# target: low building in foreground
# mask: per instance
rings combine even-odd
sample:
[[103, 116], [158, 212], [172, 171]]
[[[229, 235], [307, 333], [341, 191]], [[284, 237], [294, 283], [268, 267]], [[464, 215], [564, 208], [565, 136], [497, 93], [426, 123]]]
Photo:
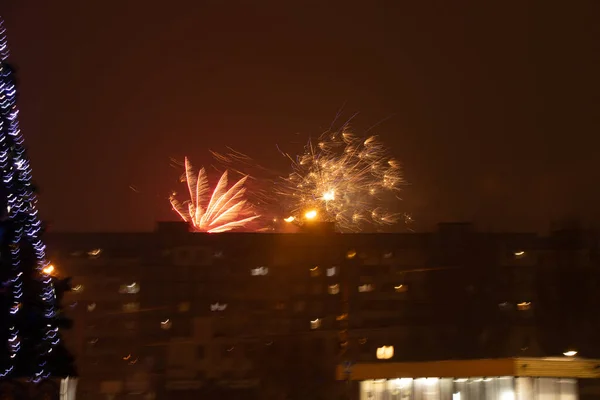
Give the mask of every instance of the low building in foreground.
[[600, 379], [600, 360], [580, 359], [563, 357], [561, 358], [517, 358], [441, 361], [425, 362], [344, 364], [337, 367], [337, 379], [356, 382], [348, 385], [348, 398], [364, 400], [525, 400], [579, 400], [578, 379]]

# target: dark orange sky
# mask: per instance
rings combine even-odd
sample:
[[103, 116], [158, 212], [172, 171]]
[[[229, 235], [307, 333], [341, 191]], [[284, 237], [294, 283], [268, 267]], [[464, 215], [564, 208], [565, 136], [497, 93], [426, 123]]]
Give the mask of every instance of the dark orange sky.
[[[129, 0], [79, 1], [3, 0], [0, 9], [5, 14], [14, 63], [19, 67], [21, 122], [30, 151], [35, 179], [41, 189], [40, 208], [54, 230], [151, 230], [156, 219], [173, 218], [166, 196], [177, 187], [177, 172], [169, 166], [169, 158], [189, 155], [196, 164], [209, 163], [208, 149], [222, 150], [226, 145], [242, 150], [269, 165], [279, 160], [275, 145], [299, 151], [298, 139], [322, 133], [343, 105], [348, 117], [358, 111], [354, 125], [359, 132], [389, 117], [369, 133], [378, 133], [403, 163], [409, 185], [403, 194], [406, 211], [411, 212], [420, 231], [442, 220], [474, 220], [482, 229], [545, 230], [551, 220], [577, 215], [600, 223], [599, 105], [600, 101], [598, 5], [596, 1], [480, 2], [437, 2], [437, 6], [405, 1], [276, 1], [186, 0], [168, 2]], [[141, 193], [128, 189], [133, 184]]]

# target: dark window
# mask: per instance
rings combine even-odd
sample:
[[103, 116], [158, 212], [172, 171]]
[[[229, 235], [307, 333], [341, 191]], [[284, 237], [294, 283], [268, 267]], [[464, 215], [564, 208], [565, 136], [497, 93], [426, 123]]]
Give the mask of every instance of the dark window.
[[196, 349], [196, 357], [199, 359], [204, 359], [205, 357], [205, 347], [201, 345], [198, 345]]

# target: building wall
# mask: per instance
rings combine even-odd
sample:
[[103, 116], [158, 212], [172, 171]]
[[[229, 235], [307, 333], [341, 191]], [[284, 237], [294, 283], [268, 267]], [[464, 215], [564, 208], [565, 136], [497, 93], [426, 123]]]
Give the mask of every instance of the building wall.
[[594, 358], [599, 351], [593, 334], [599, 325], [597, 314], [589, 311], [598, 301], [597, 237], [564, 232], [543, 238], [533, 234], [505, 234], [478, 232], [469, 224], [444, 224], [437, 232], [413, 234], [191, 234], [174, 225], [165, 230], [140, 234], [48, 234], [48, 243], [60, 271], [72, 277], [77, 290], [67, 296], [68, 309], [75, 319], [75, 327], [66, 338], [76, 353], [81, 374], [80, 389], [92, 395], [98, 391], [151, 392], [164, 396], [199, 390], [223, 397], [224, 391], [260, 392], [275, 398], [283, 393], [320, 392], [324, 397], [342, 389], [333, 384], [334, 364], [345, 361], [374, 361], [377, 347], [393, 344], [395, 360], [405, 360], [558, 354], [572, 346]]

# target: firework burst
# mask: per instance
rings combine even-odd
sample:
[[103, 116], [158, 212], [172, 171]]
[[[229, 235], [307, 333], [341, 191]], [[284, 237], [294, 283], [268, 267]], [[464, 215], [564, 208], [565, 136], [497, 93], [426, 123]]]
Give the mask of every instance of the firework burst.
[[375, 136], [364, 138], [356, 137], [345, 128], [335, 132], [327, 132], [321, 136], [317, 142], [309, 141], [301, 155], [293, 158], [286, 154], [292, 162], [293, 172], [284, 179], [284, 187], [277, 192], [289, 201], [290, 216], [287, 220], [300, 222], [310, 220], [334, 222], [340, 231], [361, 231], [365, 225], [390, 225], [397, 222], [402, 216], [387, 211], [384, 207], [387, 200], [396, 199], [403, 180], [399, 163], [388, 156], [388, 151]]
[[248, 223], [260, 217], [253, 214], [251, 207], [244, 198], [246, 190], [244, 186], [247, 176], [243, 177], [228, 189], [228, 175], [227, 170], [222, 174], [214, 190], [210, 191], [207, 175], [204, 167], [196, 173], [187, 158], [185, 158], [185, 173], [181, 180], [187, 183], [190, 199], [183, 202], [177, 201], [175, 192], [171, 195], [170, 201], [173, 208], [183, 220], [189, 223], [195, 231], [213, 233], [223, 232], [235, 229], [244, 228]]

